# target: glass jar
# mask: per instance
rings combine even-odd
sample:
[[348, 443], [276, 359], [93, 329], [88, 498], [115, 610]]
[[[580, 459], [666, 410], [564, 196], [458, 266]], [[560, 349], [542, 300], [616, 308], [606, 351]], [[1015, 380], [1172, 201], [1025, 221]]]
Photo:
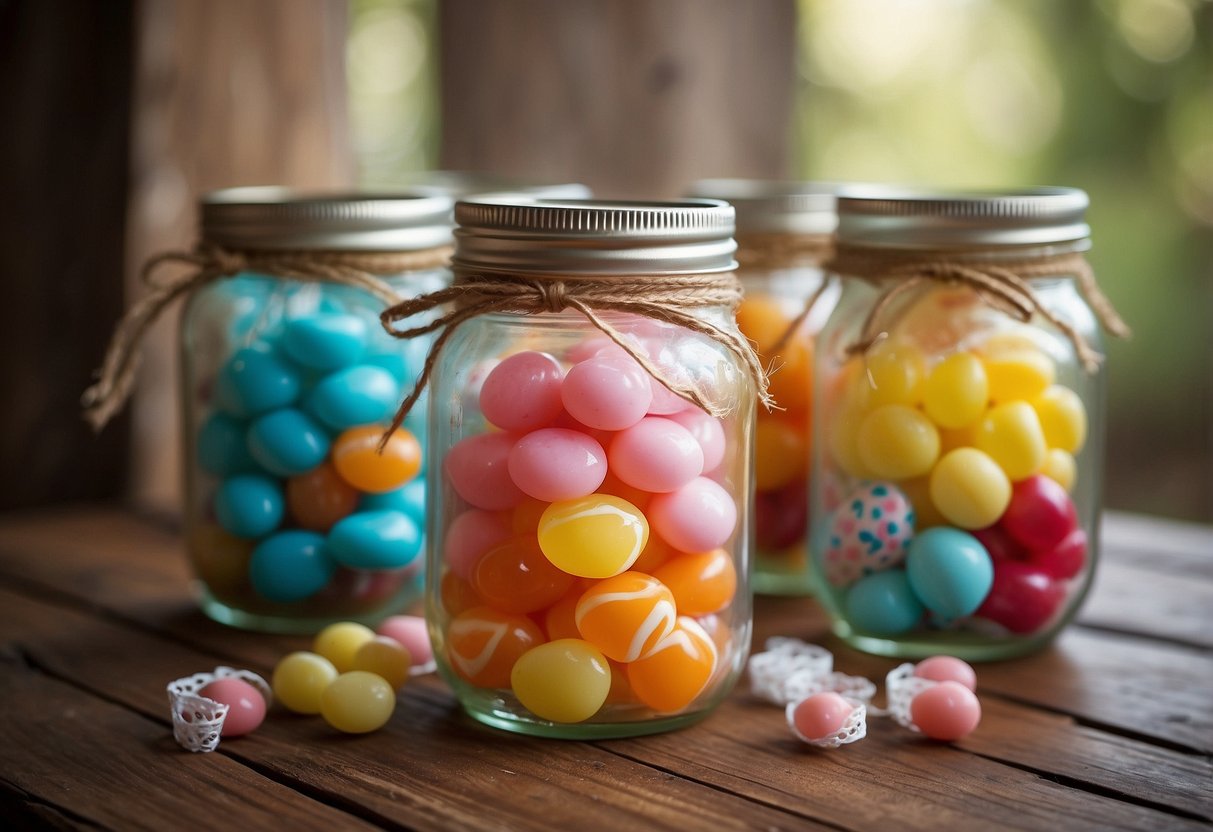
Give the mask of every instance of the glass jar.
[[1091, 276], [1082, 254], [1089, 246], [1085, 192], [1060, 188], [1009, 194], [922, 194], [874, 189], [840, 194], [836, 253], [826, 267], [842, 275], [842, 296], [817, 341], [812, 534], [819, 598], [832, 617], [835, 633], [853, 646], [876, 654], [911, 657], [942, 653], [980, 661], [1026, 653], [1046, 643], [1072, 618], [1090, 587], [1097, 558], [1103, 434], [1104, 379], [1094, 355], [1101, 342], [1096, 318], [1080, 290]]
[[[595, 313], [676, 384], [691, 384], [728, 412], [717, 419], [670, 392], [577, 310], [500, 311], [471, 318], [456, 328], [441, 353], [430, 382], [429, 519], [427, 618], [439, 670], [470, 715], [486, 724], [526, 734], [574, 738], [627, 736], [673, 729], [704, 717], [732, 688], [748, 650], [751, 620], [748, 574], [754, 384], [739, 356], [708, 335], [663, 321], [599, 308]], [[665, 275], [727, 275], [734, 270], [733, 210], [721, 202], [625, 203], [541, 200], [530, 204], [495, 199], [456, 203], [455, 283], [491, 274], [574, 292], [639, 275], [652, 286]], [[737, 337], [731, 304], [686, 308], [690, 315]], [[625, 300], [645, 301], [643, 287]]]
[[[407, 297], [449, 284], [450, 199], [434, 195], [307, 196], [279, 188], [238, 188], [212, 193], [200, 202], [203, 246], [218, 247], [261, 264], [209, 282], [191, 295], [183, 312], [181, 335], [186, 543], [206, 615], [226, 624], [265, 631], [309, 633], [338, 620], [376, 621], [420, 598], [424, 517], [424, 423], [420, 411], [393, 435], [382, 457], [375, 454], [377, 442], [424, 358], [427, 342], [399, 342], [384, 331], [378, 318], [387, 301], [354, 284], [282, 277], [294, 267], [275, 256], [327, 262], [366, 255], [371, 270], [395, 293]], [[372, 264], [378, 259], [418, 265], [418, 269], [384, 275]]]
[[780, 410], [758, 409], [756, 430], [755, 515], [756, 546], [752, 581], [755, 592], [771, 594], [808, 594], [812, 587], [808, 550], [809, 478], [814, 337], [824, 324], [838, 295], [837, 287], [825, 287], [820, 264], [829, 249], [829, 238], [836, 226], [834, 186], [821, 183], [726, 179], [700, 181], [691, 187], [692, 196], [728, 200], [736, 210], [739, 274], [745, 295], [737, 313], [738, 327], [755, 344], [763, 365], [772, 369], [769, 388]]

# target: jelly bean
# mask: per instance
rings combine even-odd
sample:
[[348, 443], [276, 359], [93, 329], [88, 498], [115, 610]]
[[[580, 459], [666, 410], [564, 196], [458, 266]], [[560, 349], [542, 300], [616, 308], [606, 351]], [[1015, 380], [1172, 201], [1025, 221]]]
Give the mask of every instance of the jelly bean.
[[972, 535], [957, 529], [941, 527], [921, 532], [909, 545], [906, 560], [906, 571], [911, 587], [917, 596], [929, 610], [947, 619], [962, 617], [971, 614], [979, 606], [989, 592], [993, 579], [993, 562], [981, 543]]
[[236, 351], [220, 369], [216, 378], [216, 396], [222, 408], [232, 416], [247, 417], [285, 407], [295, 402], [299, 395], [302, 385], [300, 372], [277, 357], [268, 348], [250, 347]]
[[290, 530], [277, 533], [265, 539], [254, 549], [250, 562], [249, 580], [254, 589], [266, 599], [278, 602], [290, 602], [303, 600], [319, 592], [331, 579], [336, 566], [325, 546], [324, 537], [314, 532]]
[[923, 407], [929, 417], [940, 427], [956, 429], [971, 425], [983, 414], [989, 397], [989, 387], [984, 368], [979, 358], [967, 351], [950, 355], [938, 364], [927, 377], [923, 387]]
[[[648, 415], [663, 416], [669, 416], [686, 410], [697, 407], [653, 378], [651, 382], [652, 400], [647, 411]], [[669, 371], [667, 367], [661, 365], [661, 369]]]
[[309, 472], [290, 478], [286, 489], [288, 506], [295, 524], [303, 528], [315, 531], [326, 532], [339, 520], [354, 511], [359, 502], [359, 493], [339, 476], [331, 464], [324, 463]]
[[314, 370], [329, 371], [352, 365], [360, 359], [365, 351], [368, 332], [367, 322], [355, 315], [330, 314], [319, 314], [287, 320], [282, 337], [282, 346], [287, 355], [300, 364]]
[[920, 531], [924, 529], [947, 524], [947, 520], [939, 511], [930, 495], [930, 477], [926, 476], [902, 481], [897, 485], [905, 495], [914, 513], [914, 523], [915, 529]]
[[1046, 390], [1031, 403], [1039, 418], [1048, 447], [1062, 450], [1071, 454], [1077, 453], [1084, 445], [1087, 432], [1087, 417], [1082, 401], [1075, 392], [1065, 387], [1054, 385]]
[[863, 578], [851, 586], [845, 598], [845, 610], [847, 619], [856, 630], [881, 635], [896, 635], [911, 630], [921, 621], [925, 609], [912, 589], [905, 571], [899, 568], [876, 573]]
[[1033, 551], [1028, 555], [1028, 560], [1052, 577], [1060, 579], [1067, 579], [1075, 577], [1081, 572], [1086, 560], [1087, 536], [1083, 529], [1075, 528], [1052, 548]]
[[865, 379], [870, 391], [868, 399], [871, 406], [894, 405], [914, 406], [922, 400], [924, 382], [926, 375], [924, 357], [919, 349], [905, 342], [885, 341], [870, 348], [864, 358], [866, 372], [861, 378]]
[[300, 651], [289, 654], [279, 661], [273, 673], [271, 686], [277, 700], [290, 711], [302, 714], [319, 714], [321, 710], [321, 694], [339, 675], [337, 670], [329, 660], [315, 653]]
[[470, 583], [453, 572], [446, 572], [443, 576], [440, 583], [440, 598], [443, 610], [450, 617], [454, 617], [471, 608], [483, 605], [483, 601], [475, 592]]
[[371, 570], [389, 570], [402, 568], [413, 562], [421, 550], [422, 536], [418, 527], [405, 513], [387, 510], [354, 513], [337, 522], [330, 531], [327, 546], [335, 562], [351, 568]]
[[591, 717], [603, 707], [611, 686], [611, 675], [607, 661], [601, 652], [583, 640], [571, 638], [549, 642], [533, 648], [518, 659], [511, 672], [511, 688], [523, 706], [540, 718], [556, 723], [578, 723]]
[[855, 706], [834, 691], [822, 691], [811, 696], [796, 704], [790, 714], [790, 720], [796, 734], [801, 738], [808, 741], [817, 741], [831, 737], [842, 731]]
[[755, 343], [757, 351], [764, 356], [770, 352], [786, 333], [795, 313], [789, 314], [778, 300], [770, 296], [758, 295], [748, 295], [738, 307], [736, 314], [737, 326], [746, 337]]
[[394, 640], [406, 649], [415, 665], [425, 665], [433, 659], [433, 653], [426, 622], [423, 617], [414, 615], [397, 615], [386, 618], [376, 629], [377, 634]]
[[1013, 539], [999, 524], [982, 529], [972, 530], [972, 534], [986, 550], [992, 561], [1013, 560], [1022, 560], [1026, 558], [1027, 554], [1022, 545]]
[[648, 516], [655, 530], [672, 546], [685, 552], [702, 552], [722, 547], [734, 533], [737, 521], [737, 508], [731, 495], [718, 483], [700, 476], [676, 491], [655, 496], [649, 507]]
[[547, 502], [575, 499], [591, 494], [601, 485], [607, 470], [607, 455], [600, 444], [592, 438], [580, 432], [558, 428], [547, 428], [533, 431], [517, 441], [509, 452], [507, 460], [508, 471], [515, 485], [530, 497]]
[[514, 354], [500, 362], [486, 377], [479, 394], [479, 407], [487, 420], [502, 430], [524, 432], [550, 425], [562, 412], [561, 389], [563, 375], [560, 365], [553, 356], [542, 352], [528, 351]]
[[930, 657], [919, 662], [915, 666], [913, 676], [938, 682], [951, 681], [960, 684], [971, 691], [976, 691], [976, 674], [972, 666], [958, 658], [944, 655]]
[[773, 359], [778, 365], [778, 370], [770, 375], [769, 391], [779, 406], [795, 412], [806, 412], [811, 408], [813, 350], [810, 342], [802, 338], [792, 338]]
[[537, 530], [539, 522], [549, 503], [534, 498], [528, 497], [516, 507], [508, 512], [511, 530], [516, 534], [534, 534]]
[[997, 462], [984, 452], [973, 448], [958, 448], [941, 457], [930, 476], [929, 491], [933, 504], [950, 523], [964, 529], [977, 529], [992, 525], [1005, 511], [1011, 496], [1011, 483]]
[[1053, 618], [1065, 596], [1064, 586], [1035, 565], [1016, 561], [995, 562], [993, 583], [990, 593], [975, 614], [1002, 625], [1013, 633], [1024, 635], [1038, 632]]
[[714, 675], [718, 661], [718, 653], [714, 642], [694, 619], [684, 616], [678, 618], [673, 630], [659, 641], [655, 647], [644, 656], [627, 665], [627, 676], [635, 695], [646, 705], [660, 713], [673, 713], [685, 709], [705, 690]]
[[651, 574], [677, 553], [673, 548], [650, 529], [648, 541], [637, 560], [629, 567], [630, 571], [641, 572], [647, 574]]
[[940, 440], [940, 452], [941, 456], [957, 448], [964, 447], [975, 447], [981, 423], [981, 416], [984, 415], [984, 410], [976, 423], [960, 428], [944, 428], [939, 430]]
[[590, 578], [605, 578], [622, 573], [635, 562], [646, 545], [649, 534], [649, 525], [643, 513], [627, 501], [606, 495], [595, 494], [579, 499], [552, 503], [542, 515], [538, 530], [538, 541], [545, 556], [558, 568], [573, 575]]
[[471, 573], [470, 583], [475, 592], [487, 605], [505, 613], [530, 613], [545, 609], [563, 597], [573, 585], [573, 576], [555, 567], [544, 555], [533, 536], [524, 536], [511, 539], [489, 550], [477, 562]]
[[370, 628], [355, 622], [338, 622], [327, 626], [314, 637], [312, 648], [315, 653], [329, 660], [341, 674], [354, 669], [354, 657], [359, 649], [377, 635]]
[[845, 473], [857, 479], [866, 479], [873, 476], [873, 472], [868, 468], [861, 455], [858, 435], [864, 416], [857, 407], [844, 407], [836, 413], [828, 429], [827, 435], [830, 452], [835, 462]]
[[444, 471], [452, 486], [462, 499], [480, 509], [499, 510], [512, 508], [522, 502], [525, 496], [511, 478], [508, 468], [509, 453], [518, 437], [502, 433], [484, 433], [463, 438], [449, 449], [444, 462]]
[[895, 567], [905, 560], [907, 548], [915, 534], [915, 515], [907, 497], [897, 486], [887, 482], [875, 482], [862, 485], [848, 493], [831, 518], [823, 571], [827, 580], [834, 586], [847, 586], [865, 574]]
[[1003, 403], [1018, 400], [1030, 401], [1041, 395], [1054, 382], [1055, 370], [1052, 360], [1038, 349], [1013, 348], [999, 348], [992, 350], [987, 344], [984, 364], [989, 384], [989, 396], [994, 403]]
[[250, 561], [256, 542], [233, 535], [217, 525], [209, 523], [191, 523], [187, 532], [187, 548], [196, 576], [209, 593], [221, 598], [236, 596], [246, 588]]
[[323, 462], [330, 449], [330, 440], [322, 427], [302, 411], [291, 408], [284, 408], [259, 417], [250, 426], [247, 439], [250, 452], [259, 465], [272, 473], [282, 477], [288, 477], [308, 472]]
[[673, 629], [677, 615], [674, 597], [669, 588], [653, 577], [635, 572], [627, 572], [597, 583], [582, 594], [576, 608], [575, 619], [580, 635], [613, 660], [628, 663], [646, 655]]
[[576, 623], [576, 607], [584, 591], [583, 587], [575, 585], [564, 597], [552, 605], [544, 612], [543, 621], [544, 629], [549, 641], [554, 641], [567, 638], [580, 639], [581, 635]]
[[399, 397], [399, 384], [391, 373], [379, 367], [367, 365], [358, 365], [329, 374], [317, 384], [306, 398], [306, 409], [329, 428], [339, 431], [356, 426], [380, 422], [390, 417], [394, 411]]
[[893, 479], [906, 479], [926, 474], [935, 463], [939, 455], [940, 443], [938, 431], [929, 419], [918, 410], [902, 404], [886, 404], [871, 411], [860, 424], [856, 438], [859, 456], [865, 468], [882, 478]]
[[1041, 469], [1041, 473], [1058, 483], [1068, 492], [1072, 491], [1077, 477], [1077, 466], [1074, 457], [1066, 451], [1054, 447], [1047, 452], [1044, 463]]
[[451, 570], [465, 580], [469, 580], [477, 562], [486, 552], [512, 537], [512, 531], [500, 515], [475, 509], [471, 509], [456, 516], [447, 529], [444, 547], [444, 557]]
[[357, 506], [361, 511], [393, 510], [403, 512], [419, 526], [425, 525], [426, 487], [424, 479], [413, 479], [398, 489], [386, 492], [363, 494]]
[[669, 492], [684, 486], [702, 473], [704, 465], [703, 449], [693, 435], [682, 425], [672, 420], [656, 416], [648, 416], [632, 426], [619, 432], [611, 443], [609, 455], [611, 469], [623, 483], [651, 492]]
[[1031, 550], [1047, 550], [1057, 545], [1077, 524], [1077, 515], [1075, 507], [1068, 494], [1059, 484], [1041, 474], [1016, 483], [1013, 487], [1010, 502], [999, 523], [1010, 536]]
[[232, 477], [224, 481], [215, 492], [214, 501], [215, 516], [220, 526], [232, 534], [244, 538], [259, 538], [278, 528], [284, 516], [285, 506], [282, 490], [275, 480], [259, 475], [246, 474]]
[[715, 470], [723, 460], [726, 447], [725, 434], [720, 421], [698, 408], [690, 408], [671, 414], [667, 418], [681, 425], [689, 431], [699, 444], [703, 454], [703, 473], [708, 474]]
[[242, 421], [220, 412], [214, 412], [203, 424], [198, 432], [196, 443], [198, 464], [204, 471], [219, 476], [253, 472], [256, 465], [248, 450], [246, 439], [247, 425]]
[[754, 443], [755, 465], [755, 486], [760, 491], [770, 491], [782, 488], [805, 476], [809, 458], [808, 436], [801, 426], [795, 425], [788, 420], [775, 416], [757, 419]]
[[[407, 382], [411, 383], [417, 374], [415, 367], [420, 365], [415, 365], [401, 352], [370, 355], [364, 358], [361, 363], [370, 366], [378, 367], [387, 371], [401, 384]], [[424, 411], [420, 400], [412, 412], [417, 412], [419, 408]]]
[[632, 358], [594, 357], [573, 366], [567, 374], [561, 389], [561, 395], [564, 407], [573, 418], [589, 427], [604, 430], [622, 430], [636, 423], [645, 416], [652, 401], [651, 385], [647, 373]]
[[527, 651], [544, 642], [543, 634], [535, 623], [526, 616], [507, 614], [481, 606], [463, 612], [452, 620], [447, 631], [447, 648], [451, 665], [459, 676], [477, 686], [489, 688], [509, 688], [513, 664]]
[[681, 554], [668, 560], [654, 572], [653, 577], [668, 587], [672, 594], [679, 614], [695, 617], [714, 613], [724, 609], [730, 604], [736, 591], [737, 575], [730, 553], [721, 548], [710, 552], [690, 554]]
[[360, 646], [353, 657], [352, 670], [374, 673], [388, 683], [395, 692], [401, 690], [407, 683], [412, 665], [412, 657], [407, 648], [394, 639], [382, 636], [376, 636]]
[[643, 511], [651, 501], [653, 493], [640, 488], [633, 487], [622, 482], [609, 467], [603, 482], [597, 490], [598, 494], [604, 494], [625, 500]]
[[341, 674], [321, 694], [321, 715], [330, 726], [344, 733], [360, 734], [377, 730], [387, 723], [393, 714], [396, 704], [396, 694], [389, 683], [376, 674], [357, 670]]
[[969, 688], [955, 681], [944, 681], [916, 694], [910, 703], [910, 718], [914, 725], [928, 738], [943, 741], [956, 741], [971, 733], [981, 721], [981, 709], [978, 699]]
[[421, 448], [416, 438], [407, 430], [399, 429], [392, 433], [381, 454], [378, 448], [383, 435], [383, 429], [373, 424], [345, 430], [333, 443], [332, 463], [342, 478], [360, 491], [372, 493], [383, 493], [396, 490], [417, 476], [421, 469]]
[[198, 692], [203, 697], [228, 706], [228, 710], [221, 730], [221, 737], [236, 737], [246, 735], [256, 729], [264, 720], [266, 713], [266, 700], [258, 689], [248, 682], [235, 677], [224, 677], [213, 681], [202, 687]]
[[1037, 472], [1044, 464], [1046, 452], [1045, 438], [1035, 411], [1027, 402], [1015, 401], [993, 406], [982, 420], [976, 436], [976, 447], [986, 453], [1000, 465], [1012, 481], [1021, 480]]
[[[801, 481], [780, 490], [756, 493], [754, 505], [754, 523], [757, 547], [765, 553], [775, 552], [786, 549], [804, 538], [808, 528], [808, 509], [807, 482]], [[644, 571], [638, 562], [637, 569]]]

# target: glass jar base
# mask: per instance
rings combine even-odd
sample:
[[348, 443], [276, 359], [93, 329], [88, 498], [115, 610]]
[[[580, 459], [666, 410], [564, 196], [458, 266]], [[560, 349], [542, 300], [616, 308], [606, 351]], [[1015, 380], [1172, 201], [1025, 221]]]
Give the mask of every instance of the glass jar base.
[[836, 636], [855, 649], [874, 655], [910, 659], [921, 659], [937, 655], [948, 655], [968, 661], [993, 661], [1014, 658], [1035, 652], [1050, 644], [1056, 633], [1052, 628], [1043, 635], [1034, 637], [1016, 637], [993, 641], [988, 634], [935, 632], [923, 634], [921, 638], [906, 636], [887, 638], [856, 633], [846, 622], [835, 622], [833, 629]]
[[756, 571], [751, 576], [751, 584], [755, 594], [774, 596], [811, 596], [815, 594], [813, 583], [808, 574], [799, 574]]
[[374, 627], [394, 612], [403, 612], [404, 606], [392, 609], [378, 609], [370, 613], [303, 617], [254, 613], [234, 607], [220, 600], [204, 588], [199, 591], [199, 606], [206, 616], [222, 624], [244, 630], [283, 635], [314, 635], [328, 625], [339, 622], [350, 621]]
[[554, 739], [580, 740], [615, 739], [662, 733], [687, 727], [704, 719], [710, 711], [704, 710], [657, 719], [648, 719], [630, 722], [573, 723], [565, 724], [525, 718], [504, 711], [473, 709], [465, 705], [465, 711], [474, 719], [491, 727], [519, 734]]

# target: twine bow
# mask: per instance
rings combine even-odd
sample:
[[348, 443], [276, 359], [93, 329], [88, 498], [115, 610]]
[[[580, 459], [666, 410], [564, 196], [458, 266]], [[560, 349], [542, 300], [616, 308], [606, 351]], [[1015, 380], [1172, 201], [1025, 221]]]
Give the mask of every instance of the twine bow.
[[[726, 347], [739, 357], [753, 379], [763, 406], [772, 407], [765, 373], [750, 343], [737, 333], [696, 316], [690, 310], [714, 306], [735, 310], [741, 298], [740, 286], [734, 274], [649, 275], [567, 279], [496, 274], [460, 274], [451, 287], [398, 303], [380, 314], [384, 329], [397, 338], [410, 339], [438, 331], [411, 393], [402, 402], [384, 439], [399, 427], [424, 390], [443, 347], [459, 326], [475, 317], [498, 312], [528, 315], [575, 310], [635, 360], [650, 376], [667, 389], [715, 417], [726, 416], [730, 408], [690, 384], [674, 381], [646, 355], [642, 349], [598, 314], [604, 311], [630, 313], [673, 324], [707, 336]], [[392, 325], [449, 304], [453, 307], [428, 323], [401, 330]]]
[[[82, 395], [85, 417], [95, 430], [100, 430], [119, 412], [130, 395], [140, 360], [139, 346], [147, 331], [169, 305], [179, 297], [187, 296], [213, 281], [247, 271], [308, 282], [331, 282], [362, 289], [387, 304], [399, 303], [400, 296], [381, 276], [412, 270], [442, 266], [449, 261], [450, 247], [404, 252], [355, 252], [299, 250], [237, 250], [204, 243], [189, 251], [170, 251], [153, 256], [141, 267], [140, 278], [151, 290], [131, 307], [116, 327], [95, 382]], [[170, 264], [188, 267], [185, 271], [168, 278], [157, 275], [162, 267]]]

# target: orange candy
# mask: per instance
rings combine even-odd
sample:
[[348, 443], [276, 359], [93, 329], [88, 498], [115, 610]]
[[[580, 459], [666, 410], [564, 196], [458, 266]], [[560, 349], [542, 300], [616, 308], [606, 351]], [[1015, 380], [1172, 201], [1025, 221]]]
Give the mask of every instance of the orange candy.
[[690, 554], [680, 554], [668, 561], [652, 575], [667, 586], [673, 595], [679, 615], [699, 616], [717, 612], [727, 607], [732, 600], [736, 591], [737, 577], [733, 561], [728, 552], [721, 548], [710, 552]]
[[289, 478], [286, 488], [287, 501], [291, 516], [299, 527], [325, 533], [339, 520], [355, 511], [359, 498], [359, 492], [340, 477], [332, 465], [326, 462], [306, 473]]
[[190, 524], [186, 545], [196, 574], [212, 593], [229, 600], [248, 587], [249, 564], [256, 541], [236, 537], [214, 523]]
[[650, 534], [645, 547], [637, 559], [630, 568], [631, 571], [651, 574], [677, 552], [654, 532], [650, 529]]
[[784, 335], [794, 316], [787, 313], [782, 305], [776, 299], [759, 295], [749, 295], [739, 306], [736, 316], [738, 327], [747, 338], [754, 341], [761, 356], [766, 359], [771, 349]]
[[535, 623], [526, 616], [506, 614], [480, 605], [464, 612], [451, 621], [447, 631], [447, 648], [451, 665], [458, 675], [475, 685], [488, 688], [510, 688], [512, 667], [520, 656], [532, 648], [544, 642], [543, 634]]
[[548, 608], [544, 615], [544, 626], [549, 642], [567, 638], [578, 639], [582, 638], [576, 624], [576, 607], [585, 589], [579, 585], [575, 585], [564, 597]]
[[470, 583], [475, 592], [488, 605], [499, 611], [510, 613], [528, 613], [541, 610], [557, 602], [570, 590], [574, 582], [573, 576], [555, 567], [544, 555], [533, 536], [525, 537], [519, 536], [492, 548], [479, 559], [472, 571]]
[[473, 607], [479, 606], [484, 603], [476, 593], [471, 584], [452, 571], [447, 571], [442, 577], [440, 585], [440, 596], [443, 609], [448, 616], [456, 616]]
[[671, 713], [684, 709], [703, 692], [716, 671], [718, 656], [716, 645], [704, 630], [694, 619], [683, 616], [678, 618], [674, 629], [666, 636], [646, 655], [628, 665], [627, 672], [633, 691], [642, 702], [658, 712]]
[[531, 497], [526, 497], [519, 505], [507, 513], [509, 524], [515, 534], [533, 534], [537, 528], [541, 517], [549, 504]]
[[756, 471], [755, 481], [758, 491], [770, 491], [785, 487], [805, 475], [809, 459], [809, 444], [807, 435], [803, 428], [786, 419], [775, 416], [760, 416], [757, 421], [754, 450]]
[[618, 497], [630, 503], [643, 511], [647, 507], [654, 494], [626, 484], [619, 480], [612, 472], [608, 471], [601, 486], [597, 489], [597, 493]]
[[669, 588], [651, 576], [630, 571], [601, 581], [583, 594], [576, 608], [576, 623], [581, 636], [599, 649], [609, 658], [622, 662], [631, 662], [648, 653], [673, 628], [676, 616], [674, 597]]
[[377, 451], [384, 429], [376, 425], [365, 425], [346, 430], [333, 443], [331, 455], [336, 470], [345, 481], [359, 490], [371, 493], [383, 493], [397, 489], [418, 475], [421, 467], [421, 448], [416, 438], [405, 429], [399, 429], [390, 436], [382, 454]]

